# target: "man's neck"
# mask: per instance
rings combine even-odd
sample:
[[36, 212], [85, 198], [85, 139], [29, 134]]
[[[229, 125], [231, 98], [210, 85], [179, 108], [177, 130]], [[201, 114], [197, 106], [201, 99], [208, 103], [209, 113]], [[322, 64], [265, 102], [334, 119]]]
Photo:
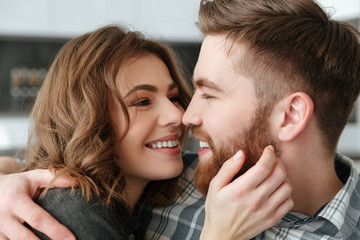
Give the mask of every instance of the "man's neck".
[[299, 212], [308, 216], [313, 216], [320, 208], [331, 200], [339, 191], [343, 186], [343, 184], [338, 177], [335, 170], [334, 160], [334, 156], [323, 154], [319, 151], [315, 152], [315, 154], [308, 154], [303, 152], [300, 148], [291, 153], [294, 157], [294, 153], [302, 157], [296, 157], [296, 159], [286, 159], [286, 165], [289, 180], [293, 188], [293, 192], [292, 196], [294, 201], [294, 206], [292, 211]]

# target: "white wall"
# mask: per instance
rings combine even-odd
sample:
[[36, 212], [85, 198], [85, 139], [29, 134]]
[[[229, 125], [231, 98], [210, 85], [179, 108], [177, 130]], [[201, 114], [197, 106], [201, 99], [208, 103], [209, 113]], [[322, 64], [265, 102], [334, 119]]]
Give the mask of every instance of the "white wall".
[[[133, 29], [139, 30], [154, 38], [183, 41], [201, 41], [201, 35], [194, 23], [196, 22], [200, 0], [0, 0], [0, 35], [42, 36], [57, 37], [73, 37], [107, 24], [114, 23], [126, 25]], [[320, 0], [318, 1], [328, 12], [333, 13], [334, 18], [345, 19], [356, 18], [360, 16], [360, 0]]]
[[104, 25], [113, 23], [125, 25], [132, 29], [139, 30], [152, 37], [170, 40], [187, 41], [201, 41], [201, 35], [195, 25], [200, 0], [105, 0], [0, 0], [0, 35], [42, 36], [55, 37], [73, 37], [95, 29]]
[[27, 141], [28, 135], [29, 119], [26, 117], [0, 117], [0, 151], [2, 151], [12, 149], [18, 149], [25, 148]]
[[317, 0], [320, 4], [327, 12], [332, 13], [333, 18], [345, 20], [359, 18], [360, 16], [360, 0]]

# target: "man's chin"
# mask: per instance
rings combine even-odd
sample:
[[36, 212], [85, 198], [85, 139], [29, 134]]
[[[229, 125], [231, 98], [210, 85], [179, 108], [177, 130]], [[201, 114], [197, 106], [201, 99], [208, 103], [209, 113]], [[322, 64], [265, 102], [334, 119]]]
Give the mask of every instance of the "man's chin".
[[207, 155], [201, 155], [203, 156], [199, 157], [199, 162], [195, 170], [193, 178], [193, 182], [195, 187], [199, 192], [205, 196], [207, 195], [208, 190], [210, 183], [213, 178], [217, 174], [218, 170], [215, 169], [213, 165], [213, 161], [214, 161], [213, 157], [212, 152], [209, 152], [205, 154]]

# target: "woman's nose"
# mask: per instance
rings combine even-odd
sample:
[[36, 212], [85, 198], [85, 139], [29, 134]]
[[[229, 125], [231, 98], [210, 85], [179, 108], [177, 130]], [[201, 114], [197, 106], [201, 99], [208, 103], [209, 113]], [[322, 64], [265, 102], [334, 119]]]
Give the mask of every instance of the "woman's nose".
[[162, 112], [159, 121], [161, 125], [165, 126], [169, 125], [174, 126], [178, 126], [182, 124], [182, 118], [184, 111], [182, 107], [178, 104], [177, 105], [170, 101], [168, 101], [166, 105], [161, 111]]

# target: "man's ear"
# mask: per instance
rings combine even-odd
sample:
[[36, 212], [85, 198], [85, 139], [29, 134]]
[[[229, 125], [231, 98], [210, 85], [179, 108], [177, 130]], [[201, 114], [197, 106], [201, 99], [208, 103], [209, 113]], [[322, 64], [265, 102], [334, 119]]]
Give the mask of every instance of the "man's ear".
[[279, 129], [278, 133], [278, 137], [280, 141], [289, 141], [295, 138], [306, 126], [309, 120], [312, 115], [314, 105], [312, 100], [306, 93], [302, 92], [295, 92], [285, 98], [281, 101], [282, 103], [280, 106], [280, 125], [278, 125]]

